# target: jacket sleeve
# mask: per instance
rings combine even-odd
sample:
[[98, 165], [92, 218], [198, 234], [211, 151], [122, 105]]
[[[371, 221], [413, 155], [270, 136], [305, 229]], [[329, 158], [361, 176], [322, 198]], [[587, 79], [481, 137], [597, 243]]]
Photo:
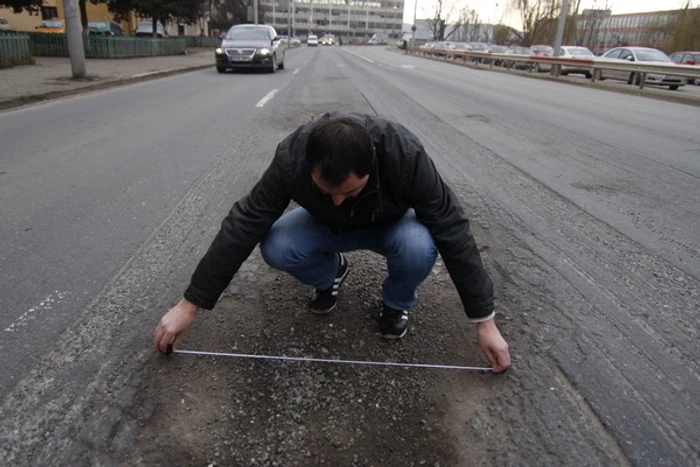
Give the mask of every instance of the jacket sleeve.
[[201, 308], [213, 309], [220, 295], [229, 284], [234, 275], [269, 230], [274, 222], [280, 217], [291, 201], [283, 177], [284, 172], [280, 164], [280, 151], [278, 146], [277, 155], [262, 177], [247, 196], [236, 202], [222, 223], [218, 233], [192, 275], [191, 281], [184, 294], [185, 298]]
[[494, 314], [493, 284], [484, 267], [470, 228], [470, 224], [455, 195], [442, 179], [435, 166], [416, 137], [403, 136], [403, 150], [412, 152], [406, 160], [415, 162], [408, 164], [406, 197], [414, 209], [418, 220], [429, 228], [440, 254], [463, 303], [468, 318], [475, 323], [493, 318]]

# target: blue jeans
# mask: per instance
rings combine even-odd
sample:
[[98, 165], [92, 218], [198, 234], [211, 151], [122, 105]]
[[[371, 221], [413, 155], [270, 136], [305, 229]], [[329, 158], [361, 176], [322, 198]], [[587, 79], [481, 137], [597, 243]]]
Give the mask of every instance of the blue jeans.
[[260, 246], [263, 259], [273, 268], [286, 271], [305, 284], [324, 290], [332, 286], [339, 265], [336, 253], [358, 250], [370, 250], [387, 258], [388, 276], [382, 285], [384, 303], [392, 308], [407, 310], [417, 301], [416, 287], [430, 274], [436, 259], [437, 250], [429, 230], [417, 220], [415, 213], [411, 208], [399, 221], [386, 226], [347, 231], [337, 234], [321, 223], [303, 208], [296, 208], [276, 221]]

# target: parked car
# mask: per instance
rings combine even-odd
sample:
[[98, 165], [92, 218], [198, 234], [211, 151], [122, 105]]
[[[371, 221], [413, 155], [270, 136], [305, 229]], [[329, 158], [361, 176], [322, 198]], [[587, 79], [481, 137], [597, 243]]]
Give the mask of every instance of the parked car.
[[273, 73], [278, 69], [284, 69], [285, 52], [287, 47], [285, 43], [279, 38], [275, 29], [268, 25], [240, 24], [230, 28], [220, 47], [215, 50], [216, 66], [218, 72], [223, 73], [230, 69], [244, 69], [261, 68]]
[[335, 36], [332, 34], [326, 34], [320, 39], [321, 45], [323, 45], [330, 46], [335, 44]]
[[[506, 59], [502, 61], [502, 66], [507, 68], [526, 69], [530, 69], [531, 63], [529, 62]], [[529, 56], [532, 55], [531, 51], [529, 47], [513, 46], [509, 47], [505, 54], [510, 55], [525, 55]]]
[[[153, 37], [153, 25], [151, 21], [143, 21], [139, 22], [134, 32], [134, 36], [139, 37]], [[161, 22], [157, 22], [156, 29], [156, 33], [158, 38], [166, 38], [167, 34]]]
[[[490, 51], [489, 44], [481, 42], [473, 42], [467, 44], [468, 50], [472, 52], [487, 53]], [[476, 63], [484, 63], [485, 59], [478, 57], [473, 57], [469, 60]]]
[[2, 30], [7, 31], [11, 29], [11, 27], [8, 20], [6, 18], [2, 17], [0, 17], [0, 30]]
[[301, 44], [301, 39], [296, 36], [292, 36], [291, 39], [291, 45], [294, 46], [300, 46]]
[[[589, 49], [585, 47], [575, 46], [561, 46], [559, 53], [555, 56], [562, 58], [570, 59], [591, 60], [595, 58], [594, 53]], [[579, 66], [569, 65], [562, 65], [561, 70], [561, 75], [576, 74], [584, 74], [587, 78], [591, 79], [591, 68], [583, 65]]]
[[[490, 52], [496, 54], [504, 54], [508, 50], [508, 46], [495, 45], [491, 45], [490, 48]], [[493, 59], [493, 62], [494, 66], [502, 66], [502, 59]]]
[[[552, 46], [546, 45], [534, 45], [530, 47], [531, 55], [538, 57], [552, 57], [554, 50]], [[535, 72], [547, 72], [551, 71], [551, 64], [539, 63], [535, 63], [534, 68]]]
[[88, 29], [89, 35], [106, 36], [125, 36], [124, 32], [121, 26], [115, 22], [109, 21], [88, 21]]
[[307, 38], [307, 46], [310, 47], [317, 47], [319, 44], [318, 37], [315, 35], [309, 35]]
[[[675, 64], [666, 54], [659, 50], [651, 48], [639, 47], [616, 47], [605, 53], [600, 59], [605, 61], [616, 62], [647, 64]], [[673, 91], [686, 84], [682, 77], [665, 74], [648, 73], [646, 78], [645, 85], [650, 85], [667, 86]], [[599, 79], [616, 79], [625, 81], [629, 84], [640, 84], [640, 74], [635, 72], [615, 70], [599, 70]]]
[[[673, 53], [670, 57], [672, 61], [678, 64], [686, 65], [699, 66], [699, 74], [700, 72], [700, 52], [696, 51], [692, 52], [684, 52], [679, 52]], [[690, 84], [700, 84], [700, 79], [688, 78], [687, 81]]]
[[40, 23], [40, 25], [35, 28], [36, 32], [44, 33], [48, 33], [65, 34], [65, 23], [61, 20], [45, 20]]

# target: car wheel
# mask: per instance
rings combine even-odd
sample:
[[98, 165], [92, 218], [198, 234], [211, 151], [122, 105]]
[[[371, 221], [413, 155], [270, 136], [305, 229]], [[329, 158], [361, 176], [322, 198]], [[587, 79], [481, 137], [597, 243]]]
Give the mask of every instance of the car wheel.
[[537, 63], [534, 70], [536, 73], [540, 73], [541, 71], [540, 65], [541, 64]]
[[585, 76], [587, 79], [591, 79], [592, 77], [592, 76], [591, 72], [587, 72], [586, 71]]
[[627, 83], [628, 84], [632, 85], [635, 81], [636, 75], [636, 73], [631, 73], [628, 78]]
[[276, 64], [276, 56], [273, 55], [272, 63], [269, 69], [268, 70], [269, 73], [275, 73], [277, 67]]
[[597, 70], [595, 71], [596, 75], [596, 80], [600, 81], [604, 81], [605, 79], [604, 75], [602, 70]]
[[282, 62], [279, 64], [278, 69], [283, 70], [285, 66], [284, 63], [284, 56], [283, 54]]
[[670, 85], [669, 88], [670, 90], [675, 91], [679, 89], [679, 85]]
[[218, 73], [224, 73], [226, 72], [226, 68], [225, 67], [221, 67], [217, 66], [216, 68]]

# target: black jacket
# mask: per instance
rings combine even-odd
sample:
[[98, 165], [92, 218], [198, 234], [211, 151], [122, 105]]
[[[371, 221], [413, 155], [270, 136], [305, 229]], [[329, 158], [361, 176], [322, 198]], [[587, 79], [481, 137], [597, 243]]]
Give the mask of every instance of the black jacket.
[[[469, 222], [454, 194], [444, 182], [417, 137], [402, 125], [379, 117], [350, 113], [333, 112], [325, 114], [312, 122], [301, 126], [278, 145], [274, 159], [262, 177], [247, 196], [235, 203], [208, 250], [196, 269], [184, 297], [200, 307], [210, 310], [242, 264], [293, 200], [326, 225], [338, 232], [398, 221], [410, 207], [414, 208], [418, 220], [429, 228], [439, 252], [463, 302], [467, 316], [473, 319], [483, 319], [493, 314], [493, 285], [482, 263], [469, 226]], [[314, 123], [334, 116], [349, 116], [362, 122], [372, 136], [376, 151], [376, 168], [362, 193], [354, 200], [348, 199], [340, 206], [335, 206], [330, 198], [315, 188], [305, 158], [306, 141]]]

